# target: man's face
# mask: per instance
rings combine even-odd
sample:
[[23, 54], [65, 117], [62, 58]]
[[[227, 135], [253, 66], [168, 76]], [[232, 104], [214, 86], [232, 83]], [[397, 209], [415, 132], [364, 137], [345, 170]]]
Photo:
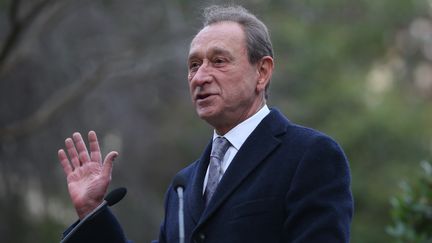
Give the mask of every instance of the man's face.
[[232, 22], [220, 22], [203, 28], [195, 37], [191, 43], [188, 61], [188, 76], [190, 91], [193, 103], [200, 118], [204, 119], [215, 128], [219, 132], [225, 133], [239, 123], [252, 115], [263, 105], [264, 99], [263, 97], [264, 87], [258, 83], [259, 75], [258, 65], [249, 63], [245, 37], [245, 33], [239, 24]]

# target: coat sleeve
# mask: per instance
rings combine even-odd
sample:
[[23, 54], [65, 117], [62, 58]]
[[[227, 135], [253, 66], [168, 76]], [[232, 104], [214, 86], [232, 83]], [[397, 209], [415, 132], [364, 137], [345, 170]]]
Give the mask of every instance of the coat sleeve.
[[[67, 241], [66, 243], [85, 243], [89, 242], [96, 243], [100, 242], [107, 243], [130, 243], [132, 242], [127, 240], [119, 223], [112, 213], [107, 207], [89, 220], [81, 225], [79, 227]], [[77, 221], [71, 226], [63, 233], [63, 238], [70, 232], [78, 225], [79, 221]]]
[[304, 154], [296, 169], [290, 189], [287, 193], [285, 201], [285, 205], [287, 213], [287, 217], [284, 225], [283, 242], [298, 243], [302, 242], [315, 243], [327, 242], [338, 243], [345, 243], [349, 242], [349, 233], [353, 210], [353, 201], [350, 186], [350, 173], [347, 159], [338, 144], [331, 139], [325, 136], [318, 136], [312, 143]]

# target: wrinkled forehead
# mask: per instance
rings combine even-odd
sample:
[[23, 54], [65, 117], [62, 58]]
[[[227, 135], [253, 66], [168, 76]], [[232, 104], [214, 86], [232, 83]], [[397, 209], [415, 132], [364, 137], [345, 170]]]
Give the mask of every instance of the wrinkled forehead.
[[225, 21], [213, 24], [206, 26], [198, 32], [192, 40], [190, 44], [189, 55], [197, 51], [197, 50], [206, 49], [212, 47], [222, 48], [237, 49], [242, 49], [246, 48], [246, 41], [245, 34], [242, 27], [238, 23]]

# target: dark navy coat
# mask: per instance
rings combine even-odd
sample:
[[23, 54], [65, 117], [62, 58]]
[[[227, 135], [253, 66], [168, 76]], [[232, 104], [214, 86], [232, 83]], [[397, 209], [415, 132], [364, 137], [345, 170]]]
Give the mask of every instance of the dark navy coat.
[[[186, 178], [184, 215], [186, 242], [227, 243], [342, 243], [349, 242], [350, 228], [353, 211], [353, 202], [350, 186], [350, 174], [347, 159], [338, 144], [328, 136], [314, 130], [296, 125], [287, 120], [278, 110], [273, 108], [247, 139], [234, 158], [221, 180], [207, 208], [205, 208], [202, 194], [204, 178], [209, 161], [211, 142], [207, 147], [199, 160], [179, 172]], [[106, 239], [99, 242], [125, 242], [122, 230], [109, 210], [105, 210], [91, 222], [87, 223], [75, 238], [82, 242], [98, 242], [103, 234]], [[178, 243], [178, 197], [171, 186], [166, 193], [165, 204], [165, 217], [162, 223], [158, 243]]]

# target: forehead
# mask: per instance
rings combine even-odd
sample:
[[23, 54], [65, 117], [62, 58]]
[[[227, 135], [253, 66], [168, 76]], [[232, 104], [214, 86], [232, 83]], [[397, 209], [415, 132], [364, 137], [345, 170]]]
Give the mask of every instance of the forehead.
[[204, 27], [194, 38], [191, 43], [189, 53], [189, 57], [203, 53], [215, 50], [224, 50], [230, 52], [242, 52], [246, 51], [246, 40], [244, 31], [241, 26], [237, 23], [233, 22], [220, 22]]

